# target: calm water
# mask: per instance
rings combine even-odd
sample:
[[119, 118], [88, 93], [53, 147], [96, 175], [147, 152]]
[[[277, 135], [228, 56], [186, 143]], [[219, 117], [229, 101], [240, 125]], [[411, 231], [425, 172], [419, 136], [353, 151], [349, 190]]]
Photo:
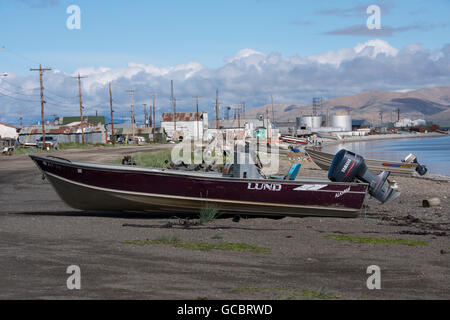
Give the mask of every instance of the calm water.
[[324, 152], [334, 153], [343, 148], [354, 152], [361, 155], [366, 158], [377, 159], [396, 161], [400, 161], [406, 157], [410, 152], [417, 156], [419, 163], [426, 165], [429, 173], [440, 174], [450, 176], [450, 136], [444, 136], [433, 138], [420, 138], [378, 141], [350, 142], [348, 143], [328, 146], [324, 148]]

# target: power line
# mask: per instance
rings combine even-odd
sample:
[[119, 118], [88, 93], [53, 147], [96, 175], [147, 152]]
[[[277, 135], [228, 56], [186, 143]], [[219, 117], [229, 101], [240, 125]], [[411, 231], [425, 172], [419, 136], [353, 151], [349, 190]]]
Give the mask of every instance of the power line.
[[8, 95], [1, 92], [0, 91], [0, 95], [1, 95], [8, 98], [20, 101], [29, 102], [39, 102], [39, 100], [31, 100], [19, 98]]
[[[64, 97], [58, 94], [54, 93], [54, 92], [47, 89], [46, 88], [47, 95], [49, 94], [65, 100], [67, 99], [71, 99], [77, 97], [78, 97], [78, 95], [66, 97]], [[13, 87], [17, 88], [23, 91], [23, 88], [8, 81], [4, 79], [1, 81], [3, 81], [9, 85]], [[21, 94], [25, 95], [27, 94], [15, 92], [17, 94]], [[40, 87], [35, 88], [31, 89], [32, 90], [38, 89]], [[5, 90], [7, 89], [1, 88]], [[52, 98], [55, 99], [57, 98]]]

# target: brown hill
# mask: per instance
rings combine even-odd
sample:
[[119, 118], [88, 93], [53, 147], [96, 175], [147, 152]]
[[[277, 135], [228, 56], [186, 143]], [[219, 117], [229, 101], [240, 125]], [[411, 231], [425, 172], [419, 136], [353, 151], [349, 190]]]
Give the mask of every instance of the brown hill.
[[[399, 108], [401, 118], [420, 118], [428, 120], [450, 120], [450, 86], [444, 86], [404, 92], [397, 92], [373, 90], [350, 96], [346, 96], [334, 98], [323, 101], [321, 111], [322, 114], [330, 114], [348, 112], [352, 115], [354, 119], [366, 119], [372, 121], [380, 121], [380, 111], [383, 115], [383, 121], [397, 121], [397, 111]], [[285, 121], [294, 121], [297, 116], [312, 114], [312, 105], [288, 104], [274, 104], [274, 111], [276, 120]], [[269, 117], [271, 117], [271, 105], [268, 104], [263, 106], [253, 108], [246, 111], [246, 117], [255, 117], [259, 114], [262, 114], [269, 110]]]

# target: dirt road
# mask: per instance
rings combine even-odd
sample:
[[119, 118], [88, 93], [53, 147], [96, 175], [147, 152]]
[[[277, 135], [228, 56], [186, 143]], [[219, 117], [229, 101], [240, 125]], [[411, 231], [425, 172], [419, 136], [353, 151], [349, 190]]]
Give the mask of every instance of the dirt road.
[[[26, 155], [16, 155], [12, 157], [0, 157], [0, 299], [56, 298], [119, 299], [312, 299], [450, 299], [450, 251], [449, 200], [443, 197], [450, 194], [450, 183], [408, 178], [396, 178], [403, 195], [393, 203], [381, 206], [369, 199], [365, 214], [356, 219], [310, 218], [286, 218], [278, 220], [260, 218], [244, 219], [234, 223], [231, 218], [224, 218], [205, 225], [186, 228], [177, 219], [157, 218], [136, 214], [79, 212], [66, 206]], [[63, 151], [54, 154], [73, 160], [104, 162], [119, 158], [124, 154], [145, 150], [141, 148], [109, 148]], [[150, 242], [146, 245], [132, 244], [131, 240], [175, 239], [182, 244], [233, 242], [265, 248], [262, 252], [219, 250], [197, 251], [193, 247]], [[69, 275], [66, 271], [71, 264], [81, 268], [81, 290], [69, 290], [65, 284]], [[363, 243], [344, 241], [343, 235], [355, 241], [361, 237], [371, 240], [382, 238], [411, 240], [416, 245]], [[369, 290], [366, 284], [368, 277], [367, 268], [372, 265], [380, 266], [381, 273], [381, 289]], [[438, 195], [443, 202], [441, 208], [420, 208], [421, 199]], [[312, 168], [304, 171], [305, 175], [324, 175], [319, 171]]]

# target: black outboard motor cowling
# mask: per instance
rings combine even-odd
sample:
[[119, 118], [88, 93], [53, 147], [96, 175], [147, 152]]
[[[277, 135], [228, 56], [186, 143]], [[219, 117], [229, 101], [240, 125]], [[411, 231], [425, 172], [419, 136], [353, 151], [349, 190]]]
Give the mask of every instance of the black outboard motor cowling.
[[376, 175], [368, 169], [362, 157], [354, 153], [344, 149], [341, 149], [335, 156], [329, 168], [328, 177], [331, 181], [340, 182], [351, 182], [357, 179], [369, 184], [369, 193], [378, 200], [383, 203], [394, 199], [398, 197], [400, 193], [392, 189], [386, 181], [391, 172], [382, 171], [379, 175]]
[[413, 163], [417, 164], [416, 169], [415, 169], [418, 174], [422, 176], [426, 174], [428, 170], [426, 166], [419, 163], [418, 163], [416, 155], [410, 154], [401, 162], [409, 163]]

